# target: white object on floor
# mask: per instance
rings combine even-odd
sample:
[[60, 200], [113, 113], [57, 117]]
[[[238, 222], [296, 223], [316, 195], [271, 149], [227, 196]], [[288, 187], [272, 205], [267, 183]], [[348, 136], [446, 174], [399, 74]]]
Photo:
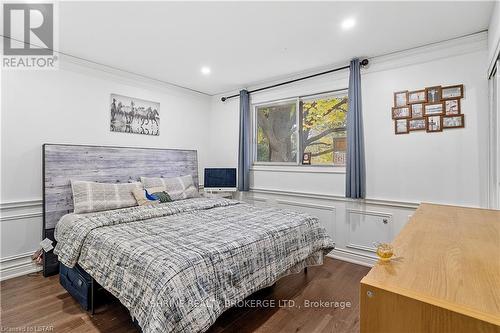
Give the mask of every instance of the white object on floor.
[[40, 245], [45, 252], [47, 252], [53, 249], [54, 248], [52, 244], [54, 243], [50, 240], [51, 239], [46, 238], [40, 242]]

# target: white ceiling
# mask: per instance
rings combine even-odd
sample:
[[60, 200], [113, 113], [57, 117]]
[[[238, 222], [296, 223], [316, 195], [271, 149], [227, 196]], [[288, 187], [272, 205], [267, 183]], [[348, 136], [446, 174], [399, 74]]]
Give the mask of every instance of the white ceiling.
[[[59, 6], [59, 49], [69, 54], [210, 94], [225, 92], [289, 74], [346, 62], [356, 56], [374, 56], [465, 35], [487, 29], [494, 2], [266, 2], [183, 2], [139, 2], [61, 2]], [[358, 24], [349, 31], [343, 31], [340, 26], [342, 20], [349, 17], [355, 18]], [[201, 66], [209, 66], [212, 72], [208, 77], [200, 73]]]

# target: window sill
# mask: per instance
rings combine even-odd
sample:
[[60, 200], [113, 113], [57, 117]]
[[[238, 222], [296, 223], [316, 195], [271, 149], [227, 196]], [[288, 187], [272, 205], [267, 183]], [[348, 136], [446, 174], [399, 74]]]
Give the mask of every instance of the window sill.
[[259, 164], [255, 164], [250, 167], [250, 171], [256, 171], [279, 172], [304, 173], [315, 173], [338, 174], [345, 174], [346, 172], [345, 167], [335, 166], [306, 165], [271, 165]]

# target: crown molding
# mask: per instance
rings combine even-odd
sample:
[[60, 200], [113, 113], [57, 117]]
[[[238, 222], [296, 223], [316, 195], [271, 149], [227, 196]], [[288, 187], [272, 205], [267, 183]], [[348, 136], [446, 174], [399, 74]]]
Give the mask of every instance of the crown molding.
[[370, 58], [370, 65], [362, 71], [362, 74], [367, 74], [375, 72], [393, 69], [437, 60], [482, 51], [487, 51], [488, 47], [488, 38], [487, 31], [482, 31], [477, 33], [464, 36], [444, 41], [434, 43], [388, 54], [372, 57]]
[[[378, 55], [366, 56], [360, 55], [359, 58], [366, 58], [370, 60], [370, 64], [360, 73], [364, 74], [412, 65], [455, 56], [481, 51], [487, 51], [488, 47], [488, 35], [487, 31], [482, 31], [446, 40], [432, 43], [390, 53]], [[251, 90], [257, 89], [261, 87], [278, 83], [284, 80], [290, 80], [324, 71], [336, 67], [345, 65], [347, 63], [334, 63], [326, 66], [316, 67], [316, 68], [256, 82], [245, 85], [246, 89]], [[218, 98], [224, 95], [234, 94], [241, 89], [236, 88], [230, 90], [211, 95]], [[348, 71], [331, 74], [333, 80], [341, 78], [348, 78]]]
[[59, 69], [85, 73], [93, 75], [106, 75], [122, 82], [137, 85], [138, 83], [142, 86], [146, 88], [163, 91], [170, 93], [186, 94], [203, 98], [208, 98], [213, 95], [193, 89], [157, 79], [122, 69], [81, 58], [61, 53], [58, 54]]

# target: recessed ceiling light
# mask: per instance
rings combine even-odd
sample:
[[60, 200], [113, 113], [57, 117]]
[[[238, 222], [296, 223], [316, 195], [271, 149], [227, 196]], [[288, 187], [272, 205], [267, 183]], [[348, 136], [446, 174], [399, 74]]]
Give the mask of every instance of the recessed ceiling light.
[[201, 73], [205, 75], [207, 75], [211, 73], [211, 71], [210, 67], [206, 66], [203, 66], [201, 69]]
[[354, 18], [348, 18], [344, 20], [343, 20], [341, 24], [341, 26], [343, 30], [347, 30], [353, 28], [356, 24], [356, 22]]

